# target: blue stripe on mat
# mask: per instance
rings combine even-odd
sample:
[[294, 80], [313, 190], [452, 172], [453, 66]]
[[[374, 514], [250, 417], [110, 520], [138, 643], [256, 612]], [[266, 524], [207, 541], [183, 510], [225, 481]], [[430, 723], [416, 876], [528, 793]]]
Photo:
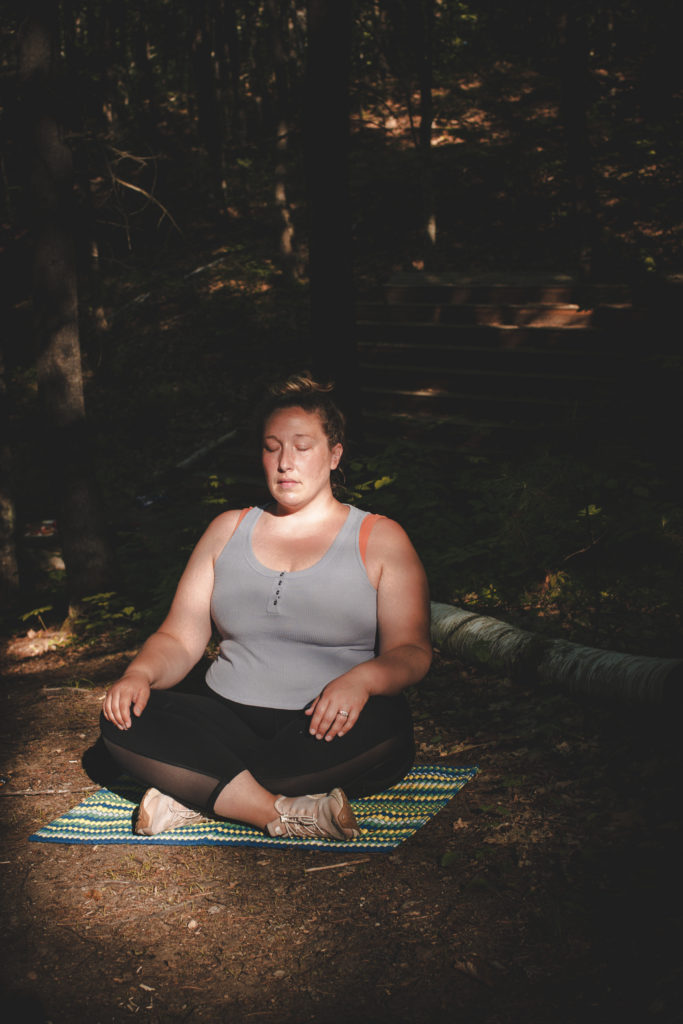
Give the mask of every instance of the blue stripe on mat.
[[429, 821], [478, 771], [478, 767], [415, 766], [402, 781], [382, 793], [351, 801], [361, 829], [361, 836], [354, 840], [332, 842], [306, 838], [272, 837], [249, 825], [220, 820], [192, 824], [154, 836], [135, 835], [132, 827], [133, 815], [143, 790], [132, 784], [117, 786], [116, 792], [103, 789], [86, 798], [83, 802], [29, 837], [31, 841], [73, 844], [124, 844], [200, 846], [211, 845], [282, 848], [297, 847], [313, 849], [361, 851], [387, 850], [398, 846]]

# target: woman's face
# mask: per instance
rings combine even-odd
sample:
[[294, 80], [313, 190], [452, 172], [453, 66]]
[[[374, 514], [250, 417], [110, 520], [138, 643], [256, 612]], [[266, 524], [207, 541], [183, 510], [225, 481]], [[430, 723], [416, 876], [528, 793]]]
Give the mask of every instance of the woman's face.
[[267, 486], [275, 501], [284, 509], [295, 510], [306, 505], [319, 496], [330, 494], [330, 473], [339, 463], [343, 450], [341, 444], [330, 447], [319, 416], [316, 412], [307, 412], [298, 406], [274, 411], [266, 421], [264, 428], [262, 460]]

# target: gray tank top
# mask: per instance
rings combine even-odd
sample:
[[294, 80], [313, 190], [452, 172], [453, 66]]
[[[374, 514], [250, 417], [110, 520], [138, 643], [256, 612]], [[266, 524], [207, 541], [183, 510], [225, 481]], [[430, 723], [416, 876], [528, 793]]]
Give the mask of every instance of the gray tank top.
[[240, 703], [266, 707], [300, 709], [317, 696], [328, 682], [355, 666], [374, 657], [377, 626], [377, 594], [368, 577], [359, 550], [359, 530], [366, 513], [350, 505], [348, 516], [329, 549], [314, 566], [300, 571], [282, 572], [264, 567], [253, 554], [251, 536], [263, 509], [256, 507], [248, 512], [216, 560], [211, 615], [221, 637], [218, 659], [212, 664], [206, 676], [207, 685], [220, 695]]

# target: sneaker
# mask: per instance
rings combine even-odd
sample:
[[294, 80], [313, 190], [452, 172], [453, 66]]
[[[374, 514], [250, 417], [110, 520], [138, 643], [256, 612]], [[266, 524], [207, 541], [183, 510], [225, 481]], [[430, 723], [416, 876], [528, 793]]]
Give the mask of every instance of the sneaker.
[[135, 833], [143, 835], [155, 835], [162, 832], [182, 827], [186, 825], [209, 820], [200, 813], [187, 807], [165, 794], [154, 788], [150, 788], [145, 793], [140, 803], [135, 824]]
[[341, 840], [353, 839], [360, 835], [359, 827], [345, 793], [340, 788], [335, 788], [328, 794], [319, 794], [296, 797], [280, 796], [275, 802], [275, 808], [280, 816], [267, 825], [267, 831], [272, 836], [308, 837]]

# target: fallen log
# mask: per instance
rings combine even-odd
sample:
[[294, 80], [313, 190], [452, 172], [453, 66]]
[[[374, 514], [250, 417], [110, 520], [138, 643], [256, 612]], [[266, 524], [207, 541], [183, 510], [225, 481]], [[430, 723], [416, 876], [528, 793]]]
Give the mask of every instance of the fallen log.
[[683, 694], [683, 660], [633, 655], [593, 648], [563, 640], [549, 638], [516, 627], [502, 621], [453, 606], [433, 602], [431, 606], [431, 640], [446, 654], [485, 671], [503, 674], [515, 680], [555, 686], [568, 690], [597, 696], [658, 704], [680, 699]]

